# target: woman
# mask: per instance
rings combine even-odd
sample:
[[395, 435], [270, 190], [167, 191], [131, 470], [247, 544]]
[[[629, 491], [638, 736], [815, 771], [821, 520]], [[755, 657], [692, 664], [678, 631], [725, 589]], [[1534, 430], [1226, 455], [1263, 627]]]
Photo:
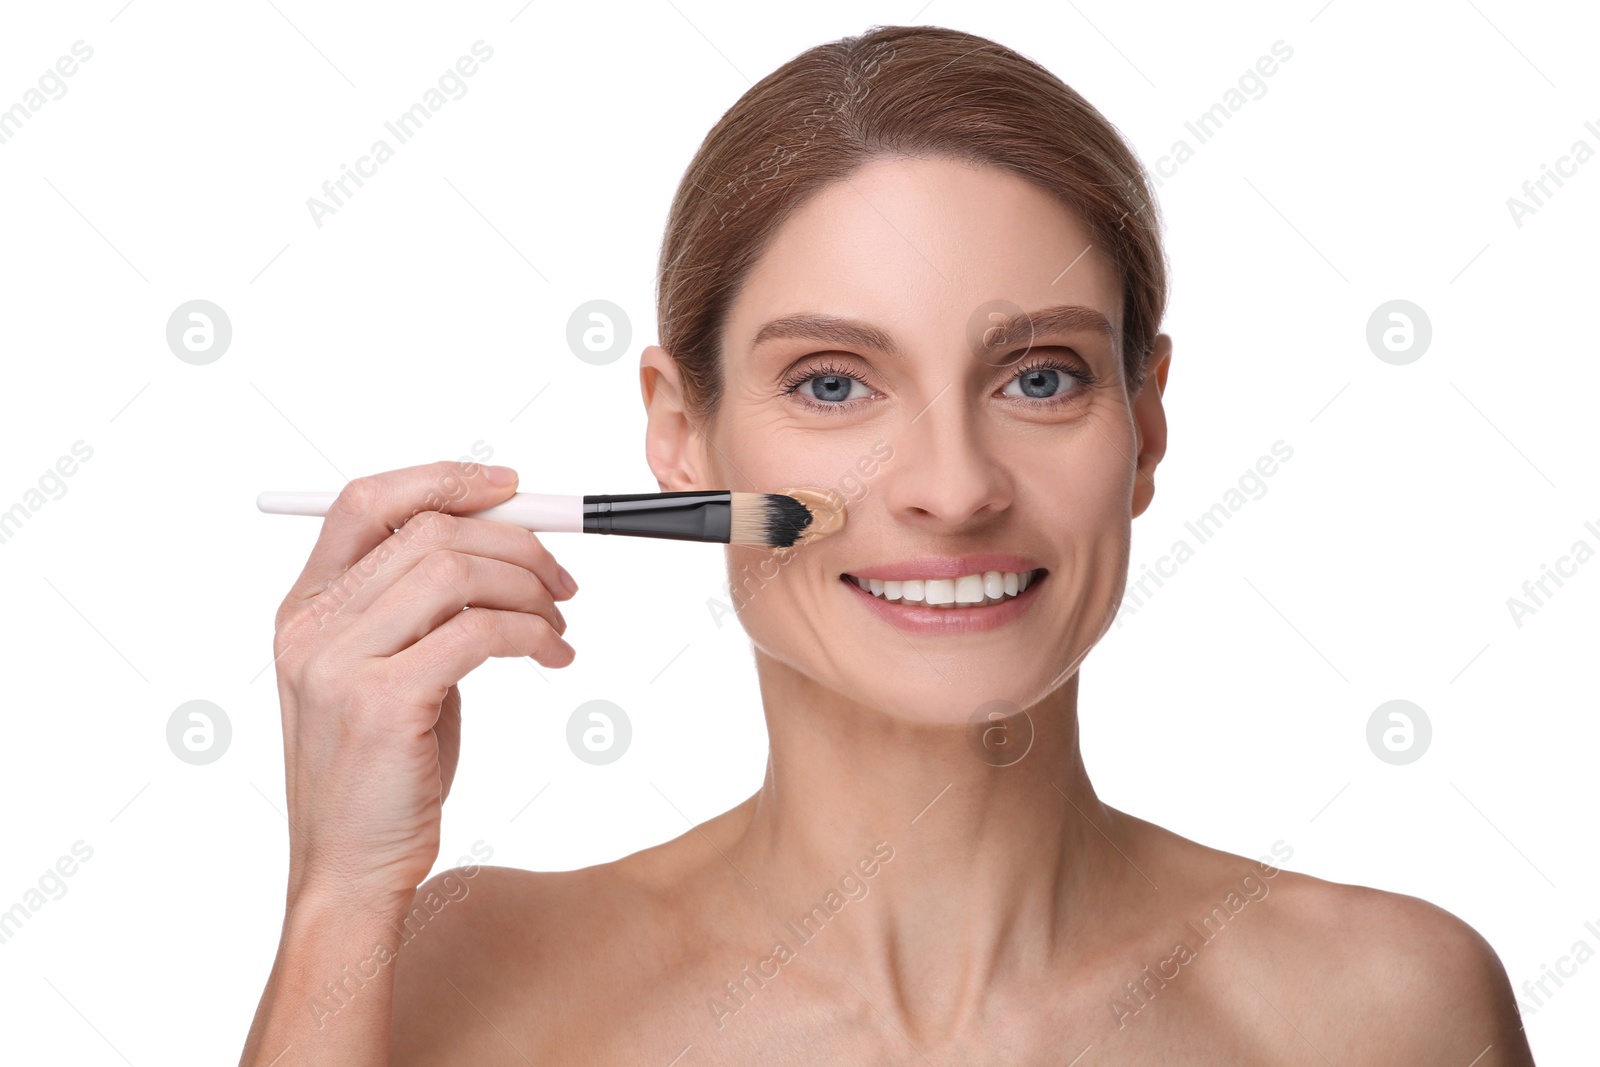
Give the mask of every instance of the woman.
[[935, 27], [887, 27], [809, 50], [755, 85], [711, 131], [680, 185], [660, 252], [660, 342], [641, 357], [647, 457], [662, 490], [832, 485], [853, 471], [860, 481], [845, 530], [774, 566], [758, 551], [728, 549], [730, 587], [754, 651], [772, 751], [762, 789], [739, 806], [664, 844], [598, 867], [554, 874], [469, 866], [428, 880], [459, 743], [459, 679], [489, 656], [529, 655], [554, 668], [574, 661], [558, 606], [576, 587], [532, 533], [454, 516], [500, 502], [516, 489], [511, 472], [437, 464], [350, 482], [277, 619], [293, 853], [283, 941], [243, 1058], [249, 1064], [1243, 1063], [1447, 1063], [1485, 1067], [1532, 1063], [1500, 960], [1471, 926], [1419, 899], [1316, 879], [1194, 843], [1098, 801], [1078, 752], [1078, 666], [1113, 621], [1127, 575], [1130, 522], [1148, 507], [1167, 440], [1162, 402], [1172, 345], [1158, 330], [1167, 292], [1157, 213], [1142, 169], [1114, 128], [1076, 93], [1031, 61], [982, 38]]

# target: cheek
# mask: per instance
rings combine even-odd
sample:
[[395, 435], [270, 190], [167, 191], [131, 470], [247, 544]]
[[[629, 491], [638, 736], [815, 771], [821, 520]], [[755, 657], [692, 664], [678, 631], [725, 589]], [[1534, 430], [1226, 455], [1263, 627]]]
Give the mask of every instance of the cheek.
[[730, 546], [727, 550], [727, 565], [730, 596], [744, 626], [754, 637], [755, 631], [785, 625], [785, 620], [806, 615], [811, 603], [816, 597], [816, 559], [808, 554], [816, 549], [802, 545], [785, 549], [763, 550], [748, 546]]
[[812, 485], [831, 488], [839, 467], [831, 461], [831, 442], [821, 435], [797, 433], [782, 420], [763, 413], [744, 418], [736, 428], [718, 437], [712, 459], [728, 480], [728, 487], [741, 491], [774, 492], [788, 486]]
[[1082, 543], [1094, 537], [1119, 515], [1126, 520], [1136, 471], [1129, 443], [1102, 435], [1098, 426], [1081, 426], [1075, 435], [1064, 435], [1018, 452], [1006, 461], [1015, 485], [1014, 504], [1039, 517], [1063, 541]]
[[1053, 496], [1060, 499], [1059, 510], [1070, 505], [1080, 512], [1074, 524], [1089, 531], [1101, 527], [1109, 516], [1131, 517], [1127, 509], [1132, 499], [1136, 469], [1137, 441], [1128, 420], [1127, 409], [1119, 406], [1091, 416], [1074, 439], [1060, 449], [1053, 467], [1057, 477]]
[[832, 592], [815, 559], [809, 558], [805, 547], [794, 551], [766, 553], [743, 549], [730, 565], [730, 591], [740, 624], [757, 650], [807, 676], [826, 672], [837, 667], [832, 658], [832, 641], [825, 625], [831, 609], [825, 600]]
[[782, 570], [782, 553], [766, 552], [747, 546], [730, 546], [727, 551], [727, 565], [730, 594], [743, 619], [763, 595], [769, 595]]

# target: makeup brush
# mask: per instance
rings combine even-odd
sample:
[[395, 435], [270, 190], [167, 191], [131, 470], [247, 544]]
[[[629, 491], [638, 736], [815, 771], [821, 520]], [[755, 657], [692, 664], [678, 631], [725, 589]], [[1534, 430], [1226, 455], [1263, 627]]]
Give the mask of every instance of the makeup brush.
[[[518, 492], [505, 502], [464, 515], [502, 521], [534, 531], [597, 533], [737, 544], [770, 549], [785, 548], [826, 537], [842, 527], [846, 514], [845, 500], [832, 490], [804, 486], [773, 493], [698, 491], [608, 495], [559, 495]], [[258, 509], [265, 513], [325, 516], [338, 494], [331, 492], [262, 492], [257, 499]]]

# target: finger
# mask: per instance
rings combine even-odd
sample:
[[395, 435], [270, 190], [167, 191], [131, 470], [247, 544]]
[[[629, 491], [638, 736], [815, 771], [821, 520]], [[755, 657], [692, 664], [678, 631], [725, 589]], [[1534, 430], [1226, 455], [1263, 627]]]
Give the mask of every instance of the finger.
[[516, 478], [501, 486], [490, 482], [488, 472], [507, 468], [488, 468], [473, 462], [442, 461], [358, 478], [346, 484], [330, 508], [303, 571], [290, 590], [289, 599], [305, 601], [323, 590], [418, 512], [429, 510], [470, 513], [505, 501], [515, 492]]
[[433, 728], [437, 740], [441, 782], [441, 802], [448, 798], [458, 763], [460, 747], [461, 715], [461, 701], [458, 687], [452, 685], [447, 690], [441, 702], [441, 713]]
[[476, 607], [460, 612], [411, 646], [391, 657], [391, 662], [417, 685], [441, 701], [450, 686], [457, 684], [464, 676], [491, 657], [528, 656], [547, 667], [558, 668], [571, 664], [576, 651], [556, 633], [546, 618], [528, 613]]
[[567, 623], [540, 579], [525, 568], [499, 560], [447, 550], [430, 553], [349, 625], [349, 637], [363, 654], [390, 656], [411, 645], [470, 606], [531, 613], [545, 617], [558, 633], [564, 632]]
[[560, 581], [564, 570], [533, 532], [496, 520], [468, 518], [430, 510], [411, 517], [400, 529], [378, 545], [318, 595], [317, 614], [319, 618], [335, 613], [344, 615], [364, 612], [426, 557], [437, 551], [448, 550], [502, 561], [533, 571], [556, 601], [571, 598]]

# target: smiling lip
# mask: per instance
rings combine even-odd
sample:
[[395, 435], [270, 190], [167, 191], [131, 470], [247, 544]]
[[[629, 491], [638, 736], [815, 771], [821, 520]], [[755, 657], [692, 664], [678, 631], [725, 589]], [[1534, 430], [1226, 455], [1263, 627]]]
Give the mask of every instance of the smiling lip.
[[1040, 568], [1039, 564], [1020, 556], [1008, 554], [983, 554], [957, 557], [928, 556], [896, 563], [851, 570], [843, 573], [860, 578], [901, 581], [920, 579], [953, 579], [990, 570], [1022, 573]]
[[839, 580], [849, 595], [859, 598], [883, 620], [908, 633], [928, 635], [949, 635], [979, 633], [994, 630], [1015, 620], [1031, 609], [1037, 597], [1036, 590], [1045, 583], [1049, 572], [1041, 570], [1025, 590], [997, 604], [947, 607], [929, 607], [924, 604], [887, 601], [863, 589], [846, 574], [841, 574]]

